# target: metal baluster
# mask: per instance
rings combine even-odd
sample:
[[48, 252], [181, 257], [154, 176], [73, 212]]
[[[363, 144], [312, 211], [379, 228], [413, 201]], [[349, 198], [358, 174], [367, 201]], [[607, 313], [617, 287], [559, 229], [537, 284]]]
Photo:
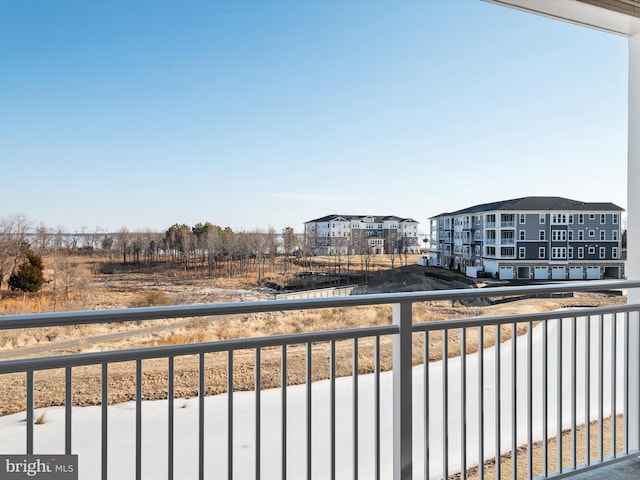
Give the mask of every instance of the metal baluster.
[[623, 413], [624, 411], [623, 420], [623, 448], [624, 454], [629, 454], [629, 424], [628, 420], [629, 410], [629, 393], [630, 371], [630, 363], [629, 359], [630, 355], [629, 342], [629, 312], [625, 312], [624, 321], [624, 360], [625, 364], [624, 369], [624, 400]]
[[527, 400], [527, 478], [533, 478], [533, 396], [533, 341], [532, 337], [533, 324], [530, 320], [528, 323], [527, 338], [527, 391], [528, 395]]
[[34, 451], [33, 449], [34, 439], [34, 370], [27, 370], [26, 375], [26, 448], [27, 455], [33, 455]]
[[359, 471], [359, 451], [358, 447], [359, 439], [359, 410], [358, 405], [359, 393], [358, 388], [359, 372], [358, 349], [358, 339], [354, 337], [353, 342], [352, 374], [353, 372], [353, 436], [354, 440], [353, 445], [353, 476], [354, 480], [357, 480]]
[[136, 431], [136, 439], [135, 454], [136, 458], [135, 462], [136, 466], [136, 480], [141, 480], [142, 472], [142, 363], [139, 358], [136, 362], [136, 415], [135, 419]]
[[443, 436], [442, 440], [443, 456], [443, 478], [448, 478], [448, 472], [449, 462], [448, 458], [449, 442], [448, 407], [448, 330], [444, 328], [442, 335], [442, 362], [443, 400]]
[[461, 476], [462, 480], [466, 480], [467, 476], [467, 404], [467, 363], [466, 328], [462, 328], [461, 331], [461, 447], [462, 449], [461, 454], [462, 458], [461, 465], [462, 465]]
[[430, 466], [430, 434], [429, 430], [430, 410], [429, 399], [430, 401], [429, 368], [430, 367], [429, 360], [429, 331], [425, 331], [424, 334], [423, 354], [424, 372], [424, 431], [424, 443], [425, 447], [424, 458], [424, 464], [425, 478], [429, 478]]
[[591, 428], [590, 398], [591, 396], [591, 370], [590, 362], [591, 352], [591, 316], [588, 315], [585, 328], [585, 464], [590, 466], [591, 460], [590, 444]]
[[255, 442], [256, 446], [255, 457], [255, 479], [260, 480], [261, 474], [261, 348], [257, 347], [255, 351], [255, 419]]
[[495, 475], [496, 479], [501, 479], [501, 400], [500, 396], [501, 390], [501, 376], [500, 378], [501, 362], [500, 354], [501, 346], [501, 339], [500, 325], [498, 324], [495, 329], [495, 381], [495, 441], [496, 445], [495, 466]]
[[72, 367], [66, 367], [65, 370], [65, 454], [70, 455], [72, 451]]
[[108, 468], [108, 388], [108, 363], [102, 363], [102, 376], [101, 380], [102, 384], [101, 425], [101, 458], [102, 480], [107, 480]]
[[282, 344], [281, 373], [281, 399], [282, 405], [281, 409], [282, 421], [282, 449], [281, 453], [282, 471], [282, 479], [285, 480], [287, 477], [287, 346]]
[[199, 479], [204, 480], [204, 452], [205, 430], [204, 426], [205, 416], [205, 356], [203, 353], [199, 355], [199, 384], [198, 388], [199, 414], [199, 434], [198, 445]]
[[548, 320], [544, 320], [543, 326], [544, 330], [543, 333], [544, 338], [543, 343], [543, 356], [542, 360], [543, 364], [543, 406], [542, 420], [543, 422], [543, 440], [542, 465], [543, 477], [547, 477], [549, 468], [548, 438]]
[[577, 400], [576, 396], [577, 382], [577, 321], [576, 316], [572, 317], [571, 356], [571, 460], [572, 467], [575, 471], [577, 463], [577, 440], [576, 436], [577, 428], [577, 416], [576, 412], [577, 408]]
[[174, 417], [174, 399], [175, 395], [174, 380], [174, 357], [169, 355], [168, 360], [168, 479], [173, 480], [174, 476], [174, 424], [175, 426]]
[[617, 429], [616, 420], [617, 413], [616, 404], [617, 400], [616, 395], [617, 371], [616, 373], [617, 359], [617, 319], [616, 314], [610, 314], [612, 323], [611, 330], [612, 339], [611, 340], [611, 421], [611, 457], [613, 458], [617, 457], [616, 452]]
[[479, 373], [478, 390], [479, 404], [478, 433], [479, 461], [478, 465], [479, 473], [479, 479], [484, 480], [484, 411], [484, 326], [478, 326], [478, 365]]
[[603, 415], [604, 378], [603, 352], [604, 348], [604, 332], [603, 315], [599, 315], [599, 328], [598, 351], [598, 375], [599, 377], [598, 384], [598, 445], [599, 450], [598, 458], [601, 463], [604, 457]]
[[312, 344], [307, 342], [306, 347], [306, 428], [307, 452], [306, 456], [307, 460], [307, 479], [311, 480], [312, 458], [311, 454], [312, 452], [312, 395]]
[[330, 345], [330, 423], [331, 435], [331, 476], [332, 480], [335, 480], [336, 476], [336, 377], [335, 373], [336, 365], [336, 344], [335, 340], [331, 340]]
[[557, 471], [562, 474], [563, 468], [563, 453], [562, 430], [562, 422], [563, 418], [562, 414], [563, 386], [562, 382], [563, 376], [562, 374], [563, 368], [562, 345], [563, 341], [563, 319], [562, 317], [557, 320], [558, 326], [558, 331], [556, 347], [557, 369], [557, 449]]
[[517, 465], [517, 416], [517, 325], [514, 321], [512, 325], [512, 350], [511, 355], [512, 359], [511, 372], [512, 376], [511, 380], [512, 388], [512, 433], [511, 431], [512, 439], [512, 479], [517, 480], [517, 474], [518, 470]]
[[380, 336], [376, 335], [375, 337], [374, 358], [374, 401], [375, 423], [375, 479], [378, 480], [380, 479], [381, 464], [380, 459], [380, 372], [381, 368], [380, 363]]
[[227, 475], [229, 480], [232, 480], [233, 476], [233, 419], [233, 404], [234, 382], [234, 366], [233, 359], [234, 351], [230, 349], [227, 353], [228, 357], [227, 391], [228, 393], [227, 398], [228, 402], [227, 423], [227, 434], [228, 438], [227, 443]]

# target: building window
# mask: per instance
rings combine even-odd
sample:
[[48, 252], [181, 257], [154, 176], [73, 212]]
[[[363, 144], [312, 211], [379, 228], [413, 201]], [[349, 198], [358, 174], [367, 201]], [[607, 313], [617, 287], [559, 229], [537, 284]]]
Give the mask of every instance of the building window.
[[520, 242], [526, 240], [526, 232], [525, 230], [521, 230], [519, 233]]
[[588, 234], [589, 238], [595, 238], [595, 230], [589, 230]]
[[584, 247], [578, 247], [578, 259], [583, 259], [584, 257]]
[[573, 247], [568, 247], [568, 257], [569, 259], [573, 259]]
[[593, 246], [589, 246], [588, 249], [588, 253], [591, 255], [595, 254], [595, 247]]
[[567, 215], [564, 213], [555, 213], [551, 215], [551, 224], [566, 224], [567, 222]]
[[540, 230], [539, 233], [539, 240], [544, 241], [545, 239], [545, 232], [544, 230]]
[[553, 247], [552, 250], [552, 258], [553, 260], [557, 260], [566, 259], [566, 247]]
[[613, 259], [617, 259], [618, 257], [618, 247], [612, 247], [612, 257]]
[[545, 224], [545, 214], [539, 214], [539, 224]]
[[524, 247], [519, 247], [519, 258], [522, 259], [526, 258], [526, 248]]
[[546, 255], [546, 251], [545, 247], [539, 247], [539, 257], [540, 259], [544, 259]]
[[521, 224], [525, 224], [526, 222], [526, 215], [524, 214], [520, 214], [519, 217], [519, 223]]
[[605, 230], [601, 230], [600, 233], [600, 239], [601, 241], [605, 241], [606, 239], [606, 232]]
[[617, 230], [613, 230], [612, 233], [612, 241], [618, 241], [618, 232]]
[[552, 230], [552, 241], [566, 241], [566, 231], [564, 230]]
[[515, 251], [514, 247], [501, 247], [501, 253], [500, 251], [501, 256], [506, 257], [514, 257], [515, 259]]
[[590, 213], [589, 216], [589, 220], [595, 220], [595, 213]]
[[599, 257], [600, 259], [604, 259], [605, 258], [605, 254], [606, 250], [605, 247], [600, 247], [599, 250]]
[[568, 233], [568, 239], [569, 241], [573, 241], [573, 232], [574, 234], [573, 230], [569, 230]]
[[584, 214], [578, 214], [578, 222], [579, 224], [583, 224], [584, 222]]
[[568, 218], [569, 218], [569, 224], [573, 224], [574, 222], [574, 215], [572, 214], [570, 214]]
[[606, 222], [606, 215], [604, 214], [600, 214], [600, 224], [605, 224]]
[[584, 239], [584, 231], [580, 230], [578, 232], [578, 241], [583, 241]]
[[612, 223], [614, 224], [618, 224], [618, 214], [613, 214], [612, 217]]

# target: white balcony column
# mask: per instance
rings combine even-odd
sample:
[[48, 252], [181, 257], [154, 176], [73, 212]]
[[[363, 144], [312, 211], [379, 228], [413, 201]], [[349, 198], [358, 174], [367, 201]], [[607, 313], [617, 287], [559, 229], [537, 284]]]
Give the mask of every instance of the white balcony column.
[[[627, 252], [626, 277], [630, 280], [640, 280], [640, 33], [629, 37], [628, 130], [628, 161], [627, 184]], [[640, 369], [640, 321], [635, 313], [630, 323], [629, 336], [630, 371], [629, 384], [629, 403], [630, 407], [629, 416], [629, 449], [634, 450], [640, 449], [640, 382], [637, 374]], [[630, 304], [640, 304], [640, 289], [629, 289], [627, 300]]]
[[413, 391], [412, 382], [412, 312], [413, 308], [412, 304], [407, 302], [393, 305], [392, 315], [393, 323], [399, 327], [401, 332], [393, 337], [393, 468], [393, 480], [409, 480], [413, 479], [412, 436], [412, 417], [413, 413], [412, 400]]

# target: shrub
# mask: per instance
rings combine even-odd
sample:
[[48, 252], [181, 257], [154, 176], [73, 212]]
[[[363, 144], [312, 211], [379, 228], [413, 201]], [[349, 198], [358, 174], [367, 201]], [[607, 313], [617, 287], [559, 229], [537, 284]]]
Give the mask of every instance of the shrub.
[[32, 251], [28, 247], [24, 250], [28, 261], [20, 265], [16, 271], [10, 276], [8, 283], [9, 287], [13, 290], [19, 290], [25, 292], [38, 292], [41, 288], [44, 282], [43, 265], [41, 257]]

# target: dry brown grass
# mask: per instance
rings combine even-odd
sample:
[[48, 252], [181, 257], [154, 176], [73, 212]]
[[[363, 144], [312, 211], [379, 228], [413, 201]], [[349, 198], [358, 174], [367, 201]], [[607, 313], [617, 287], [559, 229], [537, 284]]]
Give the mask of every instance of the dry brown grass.
[[41, 412], [41, 413], [37, 415], [34, 421], [34, 424], [37, 425], [42, 425], [46, 423], [47, 423], [47, 413], [45, 412]]

